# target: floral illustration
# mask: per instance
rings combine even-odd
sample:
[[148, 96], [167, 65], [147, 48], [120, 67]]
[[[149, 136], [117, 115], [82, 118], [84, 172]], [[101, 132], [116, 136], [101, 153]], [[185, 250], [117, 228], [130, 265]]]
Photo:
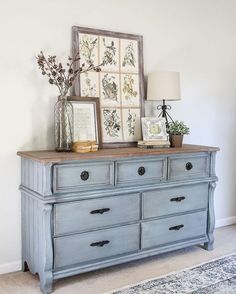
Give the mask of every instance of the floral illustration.
[[94, 37], [87, 35], [83, 35], [80, 40], [80, 52], [82, 56], [83, 56], [85, 60], [89, 65], [89, 66], [93, 66], [94, 65], [96, 56], [94, 48], [95, 49], [97, 46], [98, 42], [98, 38], [94, 38]]
[[156, 135], [160, 134], [161, 130], [160, 126], [157, 124], [150, 124], [149, 129], [149, 133], [152, 135]]
[[110, 45], [106, 44], [105, 38], [102, 38], [102, 41], [105, 48], [106, 48], [104, 52], [104, 56], [102, 62], [103, 60], [103, 65], [116, 65], [117, 63], [115, 59], [116, 51], [117, 50], [114, 44], [114, 41], [110, 41], [112, 42], [109, 44]]
[[123, 67], [127, 66], [126, 65], [135, 67], [136, 61], [134, 52], [133, 43], [131, 42], [126, 46], [125, 50], [125, 54], [122, 64]]
[[85, 87], [83, 87], [82, 91], [82, 95], [86, 97], [97, 97], [97, 94], [96, 83], [92, 82], [92, 81], [88, 76], [86, 73], [86, 77], [84, 83], [85, 83]]
[[135, 98], [137, 95], [138, 94], [137, 91], [134, 90], [134, 78], [130, 75], [126, 75], [124, 78], [124, 83], [123, 88], [122, 90], [125, 96], [126, 101], [127, 100], [131, 100], [131, 98]]
[[102, 79], [102, 83], [104, 99], [107, 99], [118, 102], [118, 86], [115, 82], [115, 76], [109, 75], [107, 74], [106, 73]]
[[135, 113], [131, 113], [131, 111], [129, 108], [128, 113], [128, 117], [126, 122], [127, 122], [129, 136], [134, 135], [135, 133], [135, 127], [136, 115]]
[[121, 123], [120, 118], [118, 114], [116, 109], [104, 109], [103, 112], [104, 120], [104, 124], [107, 135], [108, 135], [111, 137], [116, 137], [120, 136], [118, 134], [120, 130], [121, 126]]

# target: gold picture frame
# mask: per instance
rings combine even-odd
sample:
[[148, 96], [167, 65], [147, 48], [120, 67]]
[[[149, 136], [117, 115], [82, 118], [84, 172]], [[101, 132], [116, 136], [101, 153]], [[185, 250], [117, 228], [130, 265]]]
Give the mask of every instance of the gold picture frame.
[[99, 148], [102, 148], [101, 125], [100, 113], [99, 98], [91, 97], [69, 96], [68, 99], [73, 105], [73, 113], [74, 117], [73, 118], [74, 122], [73, 133], [73, 141], [96, 141]]

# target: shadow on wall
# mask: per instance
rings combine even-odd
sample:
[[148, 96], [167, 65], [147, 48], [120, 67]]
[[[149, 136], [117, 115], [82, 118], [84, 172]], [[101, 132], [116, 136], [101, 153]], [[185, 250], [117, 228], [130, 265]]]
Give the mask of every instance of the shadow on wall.
[[30, 113], [29, 121], [31, 130], [31, 135], [28, 141], [20, 147], [20, 150], [35, 150], [54, 149], [54, 106], [57, 100], [57, 96], [56, 87], [54, 90], [56, 96], [52, 95], [46, 90], [50, 90], [50, 86], [47, 81], [44, 77], [40, 76], [40, 72], [36, 71], [35, 65], [32, 61], [32, 70], [28, 74], [28, 79], [30, 83], [34, 85], [35, 90], [34, 95], [30, 101], [31, 103], [27, 109]]

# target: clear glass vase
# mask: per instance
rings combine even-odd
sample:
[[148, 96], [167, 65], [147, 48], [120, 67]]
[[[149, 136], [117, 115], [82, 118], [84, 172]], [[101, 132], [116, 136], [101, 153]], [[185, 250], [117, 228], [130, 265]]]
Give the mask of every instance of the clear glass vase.
[[67, 97], [65, 96], [58, 96], [58, 100], [56, 104], [55, 103], [54, 116], [55, 138], [55, 149], [57, 152], [70, 151], [71, 151], [72, 147], [73, 135], [73, 107], [71, 102], [67, 101]]

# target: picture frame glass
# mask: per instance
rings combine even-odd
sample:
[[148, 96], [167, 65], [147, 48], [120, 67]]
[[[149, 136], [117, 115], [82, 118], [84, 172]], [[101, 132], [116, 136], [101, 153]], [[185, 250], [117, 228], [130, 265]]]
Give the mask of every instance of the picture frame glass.
[[146, 141], [151, 141], [166, 140], [168, 139], [168, 135], [166, 131], [166, 128], [165, 121], [163, 118], [149, 117], [143, 117], [142, 119], [141, 117], [142, 123], [142, 128], [143, 140]]
[[99, 98], [89, 97], [69, 96], [68, 99], [69, 102], [72, 103], [73, 109], [73, 142], [82, 141], [94, 141], [98, 144], [99, 148], [102, 148], [101, 127], [100, 113]]
[[74, 101], [76, 102], [72, 102], [74, 114], [74, 122], [73, 135], [74, 141], [94, 141], [98, 142], [97, 126], [96, 122], [96, 118], [95, 107], [94, 103], [82, 102], [78, 102]]

